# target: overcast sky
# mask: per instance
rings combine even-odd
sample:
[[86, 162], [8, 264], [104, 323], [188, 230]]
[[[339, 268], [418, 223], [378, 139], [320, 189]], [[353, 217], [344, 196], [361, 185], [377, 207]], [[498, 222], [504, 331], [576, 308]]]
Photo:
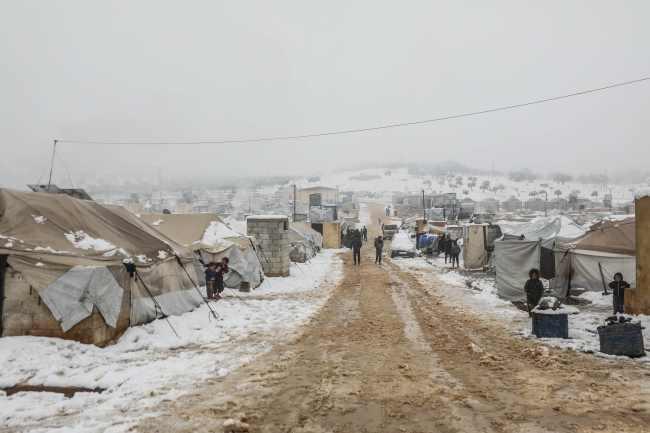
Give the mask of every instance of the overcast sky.
[[[37, 180], [49, 162], [53, 140], [128, 141], [206, 141], [268, 137], [336, 131], [429, 119], [543, 99], [642, 78], [650, 77], [650, 1], [487, 1], [321, 1], [151, 1], [4, 1], [0, 2], [0, 185]], [[455, 160], [470, 166], [508, 170], [531, 166], [537, 172], [574, 169], [583, 173], [647, 168], [650, 155], [650, 80], [637, 84], [529, 107], [423, 125], [347, 135], [254, 144], [150, 147], [59, 144], [59, 153], [74, 178], [84, 173], [115, 173], [125, 169], [150, 178], [158, 165], [179, 173], [238, 175], [267, 174], [324, 172], [352, 162], [401, 160], [411, 162]], [[64, 172], [57, 160], [55, 174]]]

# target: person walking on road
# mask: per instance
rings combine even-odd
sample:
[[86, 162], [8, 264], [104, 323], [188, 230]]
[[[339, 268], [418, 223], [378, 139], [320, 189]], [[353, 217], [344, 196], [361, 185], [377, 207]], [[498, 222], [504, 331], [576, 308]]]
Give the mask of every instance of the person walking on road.
[[453, 242], [450, 237], [450, 235], [447, 235], [447, 236], [444, 243], [445, 263], [446, 265], [448, 258], [451, 260], [451, 253]]
[[367, 241], [367, 229], [364, 225], [362, 232], [363, 236], [363, 240], [366, 241]]
[[457, 242], [454, 242], [451, 251], [451, 257], [452, 269], [454, 266], [454, 262], [456, 265], [456, 267], [459, 267], [459, 255], [461, 251], [461, 247], [459, 246]]
[[374, 244], [376, 251], [376, 258], [375, 263], [377, 263], [381, 264], [381, 259], [384, 242], [381, 235], [375, 240]]
[[542, 297], [544, 290], [543, 283], [539, 279], [540, 272], [537, 268], [532, 268], [529, 272], [529, 280], [525, 283], [524, 290], [526, 294], [527, 298], [527, 306], [529, 317], [532, 317], [532, 311], [539, 302]]
[[354, 264], [360, 266], [360, 252], [362, 245], [362, 241], [360, 232], [356, 231], [355, 232], [352, 240], [351, 247], [352, 251], [353, 249]]
[[614, 277], [614, 281], [609, 283], [609, 286], [613, 293], [613, 300], [614, 316], [618, 313], [624, 314], [624, 302], [625, 290], [631, 287], [627, 282], [623, 280], [623, 275], [619, 272], [617, 272]]

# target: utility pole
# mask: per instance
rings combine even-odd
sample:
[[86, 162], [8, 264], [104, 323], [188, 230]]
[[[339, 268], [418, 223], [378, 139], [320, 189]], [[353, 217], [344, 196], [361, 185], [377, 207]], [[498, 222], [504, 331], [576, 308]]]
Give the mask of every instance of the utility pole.
[[546, 191], [544, 191], [546, 199], [545, 202], [545, 217], [547, 217], [547, 210], [548, 196], [548, 192]]
[[297, 188], [295, 182], [294, 184], [294, 200], [293, 202], [294, 206], [293, 217], [293, 222], [297, 221], [296, 220], [296, 202], [297, 198], [296, 196], [297, 192]]
[[158, 168], [159, 186], [160, 202], [161, 208], [163, 203], [162, 190], [161, 171], [162, 167], [156, 167]]

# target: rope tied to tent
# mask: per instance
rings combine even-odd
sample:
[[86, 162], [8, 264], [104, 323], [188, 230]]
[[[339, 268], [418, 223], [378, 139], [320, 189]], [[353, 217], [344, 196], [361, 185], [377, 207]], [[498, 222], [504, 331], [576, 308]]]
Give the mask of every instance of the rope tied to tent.
[[142, 284], [142, 285], [154, 304], [156, 319], [158, 319], [158, 309], [163, 317], [160, 318], [164, 318], [172, 329], [175, 334], [178, 338], [181, 338], [175, 330], [168, 318], [164, 313], [161, 307], [137, 271], [135, 264], [131, 263], [123, 263], [132, 277], [134, 275], [136, 284], [137, 284], [138, 278]]
[[[206, 305], [207, 305], [212, 315], [215, 319], [215, 320], [219, 320], [220, 316], [213, 310], [212, 309], [201, 293], [198, 287], [189, 274], [183, 265], [180, 259], [176, 254], [175, 256], [176, 260], [179, 265], [185, 272], [188, 277], [196, 289]], [[209, 315], [209, 321], [211, 321], [210, 314]]]

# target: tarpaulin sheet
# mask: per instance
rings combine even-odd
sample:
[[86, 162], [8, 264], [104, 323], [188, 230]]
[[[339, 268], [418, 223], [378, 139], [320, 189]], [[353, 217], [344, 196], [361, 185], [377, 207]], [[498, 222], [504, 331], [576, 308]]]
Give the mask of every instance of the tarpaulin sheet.
[[529, 278], [528, 273], [531, 268], [539, 268], [540, 260], [540, 243], [536, 241], [523, 241], [508, 241], [506, 242], [498, 241], [494, 243], [495, 248], [493, 256], [496, 266], [497, 294], [501, 298], [508, 301], [522, 301], [526, 299], [526, 294], [524, 290], [524, 285]]

